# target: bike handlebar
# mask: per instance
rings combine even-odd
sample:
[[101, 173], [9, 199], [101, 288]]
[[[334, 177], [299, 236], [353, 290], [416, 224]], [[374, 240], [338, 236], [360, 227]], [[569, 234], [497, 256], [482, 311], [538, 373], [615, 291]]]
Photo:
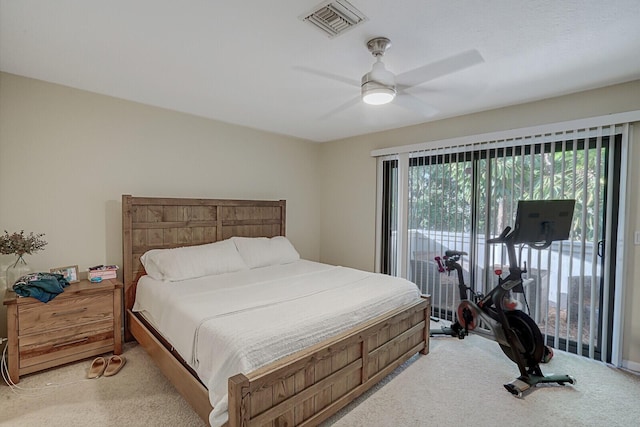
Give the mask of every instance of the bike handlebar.
[[507, 226], [503, 231], [497, 238], [489, 239], [488, 238], [487, 243], [502, 243], [506, 240], [505, 239], [511, 230], [511, 226]]

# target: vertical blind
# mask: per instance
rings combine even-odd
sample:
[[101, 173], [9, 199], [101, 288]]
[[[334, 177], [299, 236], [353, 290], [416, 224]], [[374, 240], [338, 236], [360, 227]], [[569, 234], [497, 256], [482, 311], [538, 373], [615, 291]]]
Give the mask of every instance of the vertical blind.
[[610, 361], [617, 258], [618, 208], [621, 204], [621, 154], [626, 148], [628, 124], [613, 124], [440, 147], [381, 157], [382, 188], [381, 271], [406, 277], [432, 296], [432, 316], [454, 320], [458, 302], [457, 277], [439, 273], [435, 259], [449, 249], [461, 250], [470, 254], [462, 259], [465, 281], [478, 292], [485, 293], [497, 284], [496, 270], [508, 271], [505, 247], [487, 244], [487, 239], [497, 236], [507, 226], [513, 226], [518, 200], [576, 199], [576, 204], [570, 237], [565, 241], [555, 242], [547, 249], [535, 250], [525, 246], [519, 248], [520, 264], [527, 267], [527, 276], [534, 280], [518, 298], [522, 307], [538, 324], [549, 345], [593, 358]]

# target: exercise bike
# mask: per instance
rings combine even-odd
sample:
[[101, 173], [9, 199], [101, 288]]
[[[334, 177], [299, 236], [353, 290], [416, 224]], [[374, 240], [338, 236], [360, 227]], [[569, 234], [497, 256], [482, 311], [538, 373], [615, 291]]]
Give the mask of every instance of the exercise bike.
[[523, 392], [541, 383], [576, 384], [576, 379], [568, 375], [544, 375], [539, 365], [549, 356], [541, 331], [534, 320], [528, 315], [511, 304], [510, 292], [524, 292], [524, 287], [532, 283], [534, 279], [523, 279], [523, 274], [527, 272], [526, 265], [521, 268], [516, 257], [515, 244], [526, 244], [535, 249], [544, 249], [550, 246], [553, 241], [567, 239], [569, 235], [575, 200], [553, 200], [549, 201], [519, 201], [514, 230], [507, 226], [497, 238], [486, 240], [490, 244], [505, 244], [509, 262], [509, 273], [506, 278], [498, 277], [498, 285], [485, 295], [476, 292], [464, 283], [463, 270], [459, 260], [467, 252], [451, 250], [446, 251], [444, 258], [436, 257], [440, 272], [457, 272], [460, 302], [457, 308], [457, 320], [449, 327], [443, 327], [440, 332], [434, 331], [433, 335], [448, 335], [462, 339], [471, 332], [489, 336], [497, 342], [508, 358], [517, 364], [521, 375], [515, 380], [503, 386], [516, 397], [522, 397]]

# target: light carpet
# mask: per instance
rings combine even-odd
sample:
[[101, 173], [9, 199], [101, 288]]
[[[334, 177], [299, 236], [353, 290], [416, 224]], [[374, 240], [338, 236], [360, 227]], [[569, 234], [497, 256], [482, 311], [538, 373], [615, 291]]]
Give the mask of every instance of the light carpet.
[[0, 426], [22, 427], [45, 426], [57, 427], [116, 426], [206, 426], [199, 417], [166, 379], [141, 346], [126, 343], [123, 354], [128, 361], [115, 376], [85, 379], [93, 358], [42, 372], [23, 376], [14, 391], [4, 383], [0, 384]]
[[[430, 355], [414, 357], [371, 390], [324, 423], [322, 427], [381, 426], [456, 426], [463, 425], [486, 426], [507, 425], [530, 426], [623, 426], [638, 425], [640, 418], [640, 376], [581, 357], [557, 351], [551, 363], [542, 366], [545, 373], [567, 373], [577, 378], [576, 386], [543, 385], [527, 392], [521, 400], [512, 396], [501, 385], [514, 379], [518, 373], [516, 365], [509, 361], [496, 343], [478, 336], [470, 336], [463, 340], [451, 338], [431, 338]], [[0, 426], [189, 426], [197, 427], [205, 425], [164, 377], [142, 348], [134, 344], [126, 344], [124, 353], [128, 362], [116, 376], [89, 380], [84, 379], [91, 362], [87, 360], [44, 372], [24, 376], [19, 384], [21, 389], [13, 391], [5, 385], [0, 385]]]

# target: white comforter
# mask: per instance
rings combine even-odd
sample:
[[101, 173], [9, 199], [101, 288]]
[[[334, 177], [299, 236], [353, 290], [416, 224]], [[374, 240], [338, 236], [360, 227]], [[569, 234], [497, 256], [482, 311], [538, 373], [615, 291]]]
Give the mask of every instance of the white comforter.
[[419, 298], [419, 291], [414, 284], [403, 279], [341, 267], [301, 260], [293, 263], [177, 282], [156, 281], [146, 276], [139, 281], [134, 311], [142, 311], [198, 374], [208, 389], [213, 410], [210, 417], [211, 426], [219, 426], [227, 420], [227, 379], [238, 373], [248, 373], [271, 362], [335, 335], [361, 322]]

